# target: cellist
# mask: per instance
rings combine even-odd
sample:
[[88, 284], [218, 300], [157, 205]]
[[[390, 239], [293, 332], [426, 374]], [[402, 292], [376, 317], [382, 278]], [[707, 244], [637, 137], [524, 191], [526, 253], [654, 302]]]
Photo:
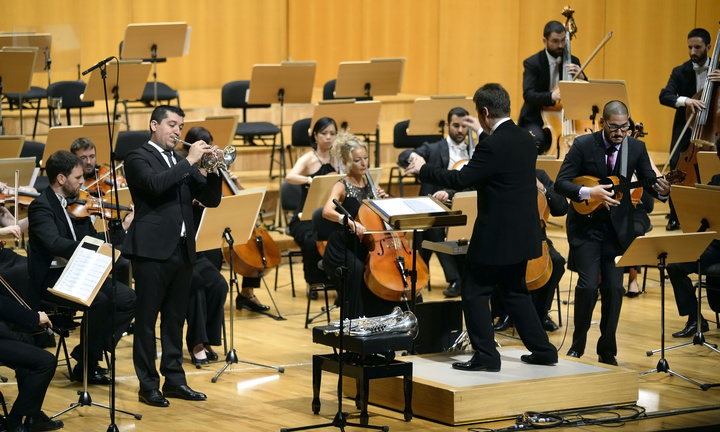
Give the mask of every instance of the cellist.
[[[558, 21], [550, 21], [545, 26], [543, 32], [543, 39], [544, 49], [526, 59], [523, 63], [523, 96], [524, 102], [518, 120], [518, 126], [528, 130], [534, 135], [539, 154], [545, 153], [551, 146], [550, 137], [546, 137], [542, 127], [544, 123], [541, 114], [542, 108], [559, 104], [562, 100], [558, 85], [564, 68], [570, 75], [575, 76], [580, 70], [580, 62], [578, 58], [572, 55], [570, 64], [563, 64], [563, 54], [566, 48], [566, 28]], [[581, 73], [578, 79], [586, 79], [585, 74]]]
[[[706, 107], [701, 100], [692, 98], [695, 94], [703, 89], [708, 79], [714, 82], [720, 82], [720, 71], [716, 69], [708, 75], [710, 60], [708, 53], [711, 41], [710, 33], [702, 28], [695, 28], [689, 32], [687, 39], [689, 60], [681, 65], [674, 68], [666, 86], [661, 91], [659, 97], [660, 103], [676, 110], [673, 122], [671, 150], [678, 140], [686, 122], [686, 116], [688, 108], [693, 114]], [[691, 134], [688, 130], [682, 137], [679, 146], [670, 162], [671, 169], [675, 168], [678, 163], [680, 155], [687, 149], [690, 142]], [[676, 230], [680, 228], [671, 200], [671, 210], [666, 230]]]
[[[347, 263], [350, 273], [345, 291], [349, 309], [344, 311], [344, 317], [353, 319], [362, 316], [376, 316], [388, 314], [397, 304], [380, 299], [370, 292], [364, 281], [365, 259], [368, 254], [368, 247], [361, 241], [366, 230], [362, 223], [354, 220], [363, 201], [374, 196], [372, 186], [368, 181], [366, 175], [369, 166], [367, 144], [354, 135], [346, 132], [341, 132], [337, 136], [331, 150], [332, 154], [343, 166], [346, 176], [338, 181], [333, 187], [329, 198], [322, 210], [323, 218], [337, 224], [338, 229], [329, 235], [322, 261], [325, 272], [340, 287], [341, 279], [334, 273], [338, 267], [344, 266], [347, 252]], [[346, 235], [340, 227], [344, 222], [345, 215], [332, 201], [337, 200], [350, 214], [353, 220], [348, 223], [349, 230], [354, 235], [346, 242]], [[381, 199], [388, 196], [383, 189], [378, 188], [376, 192]]]

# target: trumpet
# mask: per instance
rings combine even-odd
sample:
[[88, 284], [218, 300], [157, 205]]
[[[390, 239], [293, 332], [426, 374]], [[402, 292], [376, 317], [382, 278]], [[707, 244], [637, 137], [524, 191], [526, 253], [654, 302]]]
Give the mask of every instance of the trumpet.
[[[227, 171], [229, 167], [236, 158], [236, 150], [234, 146], [229, 145], [224, 149], [220, 150], [220, 149], [215, 150], [211, 153], [203, 155], [199, 163], [199, 168], [205, 169], [208, 173], [213, 173], [220, 169]], [[187, 147], [193, 146], [191, 145], [193, 144], [176, 137], [174, 139], [176, 144], [180, 143]]]

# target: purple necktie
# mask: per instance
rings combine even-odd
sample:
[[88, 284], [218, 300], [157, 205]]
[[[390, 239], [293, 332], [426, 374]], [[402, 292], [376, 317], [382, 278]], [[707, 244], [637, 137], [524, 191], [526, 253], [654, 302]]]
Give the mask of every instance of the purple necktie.
[[617, 150], [616, 146], [610, 145], [612, 146], [607, 147], [606, 150], [607, 160], [606, 164], [607, 168], [607, 176], [612, 175], [614, 164], [615, 154]]

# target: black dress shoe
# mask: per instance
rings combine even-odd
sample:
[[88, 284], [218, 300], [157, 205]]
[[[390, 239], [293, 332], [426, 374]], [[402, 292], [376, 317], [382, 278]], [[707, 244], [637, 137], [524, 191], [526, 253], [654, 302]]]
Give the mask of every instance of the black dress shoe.
[[191, 362], [197, 367], [195, 368], [199, 368], [203, 365], [205, 365], [209, 364], [209, 362], [208, 358], [200, 359], [196, 358], [194, 354], [190, 351], [190, 356]]
[[506, 330], [511, 327], [513, 326], [512, 321], [509, 315], [504, 315], [499, 318], [497, 322], [492, 328], [496, 331], [502, 331]]
[[165, 397], [170, 398], [178, 398], [187, 400], [198, 401], [202, 401], [207, 399], [206, 395], [202, 393], [192, 390], [189, 386], [185, 385], [174, 386], [164, 385], [163, 388], [163, 393]]
[[[255, 312], [262, 312], [269, 311], [270, 307], [261, 304], [253, 294], [251, 297], [246, 297], [242, 295], [238, 295], [237, 299], [237, 303], [238, 309], [243, 308]], [[252, 300], [255, 299], [255, 301]]]
[[578, 358], [582, 357], [583, 353], [581, 353], [573, 349], [571, 349], [567, 352], [567, 356], [569, 357]]
[[625, 296], [629, 298], [634, 298], [639, 296], [639, 292], [635, 292], [629, 291], [625, 293]]
[[209, 345], [205, 347], [205, 349], [207, 357], [210, 361], [218, 361], [219, 357], [217, 353], [209, 346]]
[[610, 354], [600, 354], [597, 360], [601, 363], [607, 364], [609, 365], [618, 366], [618, 364], [614, 356]]
[[456, 362], [451, 365], [453, 369], [469, 371], [477, 371], [496, 372], [500, 372], [500, 365], [490, 365], [486, 364], [480, 360], [477, 352], [469, 361], [465, 362]]
[[521, 355], [520, 360], [526, 363], [537, 365], [552, 365], [557, 363], [557, 359], [552, 360], [548, 359], [544, 359], [539, 357], [534, 354], [530, 354], [528, 355]]
[[558, 327], [550, 317], [546, 315], [544, 319], [542, 321], [542, 326], [544, 330], [550, 332], [554, 332], [558, 330], [559, 329]]
[[670, 220], [667, 225], [666, 228], [667, 231], [672, 231], [680, 229], [680, 225], [678, 221], [676, 220]]
[[[690, 320], [686, 322], [685, 328], [678, 332], [672, 334], [673, 337], [677, 338], [681, 338], [690, 337], [697, 333], [697, 320]], [[703, 319], [701, 327], [702, 332], [706, 332], [709, 331], [709, 326], [707, 320]]]
[[47, 431], [51, 431], [61, 429], [65, 426], [61, 420], [53, 420], [47, 416], [42, 410], [40, 413], [33, 416], [28, 416], [25, 421], [25, 426], [26, 430], [32, 432]]
[[154, 389], [146, 391], [140, 390], [138, 393], [139, 401], [151, 406], [160, 407], [169, 407], [169, 402], [158, 389]]
[[[100, 373], [98, 366], [88, 367], [87, 375], [87, 380], [88, 384], [101, 385], [108, 385], [112, 382], [110, 378]], [[72, 380], [78, 382], [83, 382], [83, 371], [82, 364], [78, 363], [73, 369]]]
[[457, 297], [461, 295], [460, 291], [460, 287], [457, 281], [455, 281], [451, 283], [447, 289], [443, 291], [443, 295], [448, 298], [453, 298]]

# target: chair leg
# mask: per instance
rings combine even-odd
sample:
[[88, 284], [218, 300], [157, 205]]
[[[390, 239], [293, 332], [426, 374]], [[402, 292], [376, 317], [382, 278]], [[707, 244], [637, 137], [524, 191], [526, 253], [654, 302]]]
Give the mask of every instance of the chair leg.
[[644, 295], [645, 292], [647, 276], [648, 268], [650, 266], [642, 266], [644, 267], [643, 276], [643, 282], [641, 291]]
[[556, 296], [558, 311], [558, 326], [562, 326], [562, 307], [560, 287], [559, 284], [556, 287]]

